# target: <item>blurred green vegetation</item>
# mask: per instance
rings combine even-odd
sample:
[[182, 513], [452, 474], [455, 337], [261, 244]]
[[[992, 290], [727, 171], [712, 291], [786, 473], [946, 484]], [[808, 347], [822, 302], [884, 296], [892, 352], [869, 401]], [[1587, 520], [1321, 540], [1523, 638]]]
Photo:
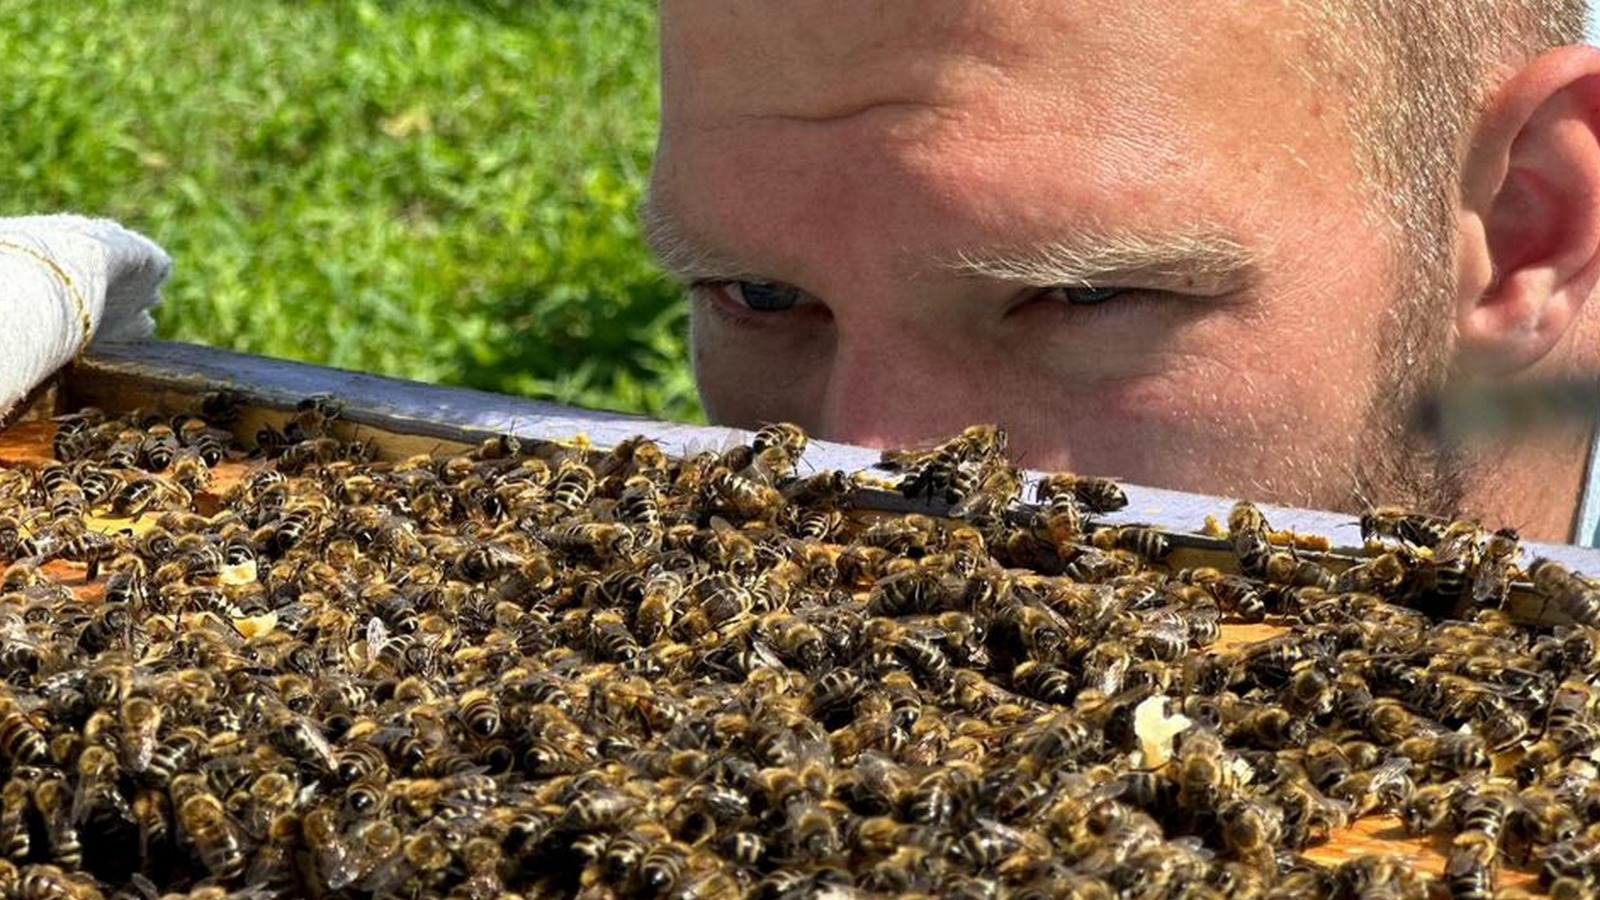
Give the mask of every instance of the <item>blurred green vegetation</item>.
[[0, 215], [66, 210], [118, 219], [162, 243], [178, 261], [159, 319], [160, 336], [378, 373], [675, 418], [700, 417], [685, 356], [685, 311], [679, 290], [657, 273], [640, 241], [635, 215], [647, 175], [658, 113], [654, 5], [650, 0], [604, 0], [598, 3], [504, 0], [99, 0], [70, 4], [20, 0], [0, 5], [0, 114], [8, 127], [0, 146]]

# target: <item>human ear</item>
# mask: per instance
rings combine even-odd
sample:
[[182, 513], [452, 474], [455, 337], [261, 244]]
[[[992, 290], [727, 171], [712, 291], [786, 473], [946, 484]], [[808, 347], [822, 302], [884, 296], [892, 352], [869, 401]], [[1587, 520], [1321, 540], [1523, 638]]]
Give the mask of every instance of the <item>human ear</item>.
[[1461, 244], [1458, 249], [1458, 365], [1467, 372], [1500, 375], [1525, 368], [1544, 358], [1568, 330], [1600, 277], [1600, 49], [1570, 45], [1539, 55], [1506, 81], [1481, 113], [1462, 173]]

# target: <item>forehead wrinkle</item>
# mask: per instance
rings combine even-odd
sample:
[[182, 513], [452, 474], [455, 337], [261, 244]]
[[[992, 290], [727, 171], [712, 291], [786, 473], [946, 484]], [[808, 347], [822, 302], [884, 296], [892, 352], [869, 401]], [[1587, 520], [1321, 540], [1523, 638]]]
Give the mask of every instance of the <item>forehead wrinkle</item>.
[[1084, 233], [1014, 248], [962, 251], [938, 264], [941, 271], [966, 277], [978, 277], [1042, 287], [1066, 286], [1083, 287], [1103, 286], [1121, 279], [1156, 279], [1181, 282], [1199, 288], [1238, 287], [1237, 282], [1255, 272], [1258, 256], [1239, 242], [1220, 232], [1198, 230], [1168, 235], [1147, 235], [1134, 232]]

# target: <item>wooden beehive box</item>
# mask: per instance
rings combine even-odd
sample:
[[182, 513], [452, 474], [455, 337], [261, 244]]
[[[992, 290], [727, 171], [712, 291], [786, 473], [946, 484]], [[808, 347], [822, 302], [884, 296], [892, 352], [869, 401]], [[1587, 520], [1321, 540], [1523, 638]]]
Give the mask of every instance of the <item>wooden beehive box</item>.
[[[455, 452], [505, 432], [531, 440], [570, 441], [579, 435], [601, 449], [638, 434], [648, 435], [670, 453], [683, 454], [749, 440], [747, 433], [573, 409], [516, 398], [417, 384], [181, 344], [153, 342], [102, 347], [68, 369], [31, 418], [0, 434], [0, 465], [35, 464], [48, 457], [49, 416], [91, 405], [113, 412], [139, 408], [167, 414], [197, 411], [204, 396], [219, 390], [237, 391], [246, 398], [245, 410], [233, 427], [246, 444], [262, 425], [282, 425], [300, 399], [326, 394], [341, 404], [340, 437], [373, 442], [382, 458]], [[1231, 500], [1128, 485], [1129, 507], [1106, 518], [1106, 524], [1148, 523], [1171, 533], [1178, 548], [1172, 565], [1233, 565], [1226, 541], [1202, 532], [1207, 519], [1226, 521]], [[1378, 850], [1405, 855], [1421, 870], [1439, 873], [1444, 862], [1438, 846], [1405, 837], [1394, 818], [1378, 817], [1358, 821], [1309, 855], [1332, 863], [1349, 854]], [[1264, 507], [1275, 527], [1330, 538], [1331, 550], [1318, 558], [1335, 570], [1362, 558], [1362, 539], [1355, 522], [1346, 514]], [[879, 459], [876, 450], [813, 442], [802, 465], [809, 470], [867, 471]], [[1600, 551], [1565, 546], [1524, 545], [1529, 554], [1552, 558], [1579, 572], [1600, 573]], [[1520, 620], [1560, 626], [1542, 601], [1525, 585], [1515, 588], [1508, 609]], [[868, 491], [858, 497], [858, 505], [892, 515], [919, 507], [892, 493]], [[1270, 626], [1226, 625], [1222, 644], [1238, 646], [1269, 638], [1280, 630]], [[1511, 872], [1501, 879], [1503, 887], [1528, 882], [1527, 874]]]

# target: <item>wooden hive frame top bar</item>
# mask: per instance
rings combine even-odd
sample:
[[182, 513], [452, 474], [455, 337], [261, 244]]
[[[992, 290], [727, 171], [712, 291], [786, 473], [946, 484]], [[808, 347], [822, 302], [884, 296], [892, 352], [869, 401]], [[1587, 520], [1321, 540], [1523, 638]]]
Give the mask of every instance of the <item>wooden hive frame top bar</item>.
[[[749, 431], [666, 422], [617, 413], [585, 410], [510, 396], [405, 381], [179, 343], [153, 341], [98, 345], [65, 373], [60, 388], [65, 406], [190, 408], [202, 394], [228, 388], [244, 393], [253, 404], [286, 411], [308, 396], [331, 395], [342, 404], [344, 421], [393, 435], [410, 436], [408, 453], [475, 443], [488, 436], [510, 433], [526, 439], [568, 441], [581, 434], [601, 449], [643, 433], [674, 455], [727, 447], [751, 439]], [[1108, 524], [1149, 524], [1188, 538], [1179, 542], [1201, 550], [1219, 550], [1221, 542], [1197, 535], [1208, 516], [1224, 523], [1234, 499], [1124, 484], [1129, 507], [1103, 519]], [[1350, 514], [1262, 505], [1274, 528], [1329, 538], [1337, 556], [1359, 557], [1363, 543], [1357, 524]], [[878, 461], [878, 450], [818, 441], [812, 443], [802, 463], [802, 470], [864, 471]], [[1527, 560], [1542, 555], [1581, 572], [1600, 575], [1600, 549], [1525, 542]], [[925, 508], [888, 493], [869, 495], [864, 505], [889, 511]]]

